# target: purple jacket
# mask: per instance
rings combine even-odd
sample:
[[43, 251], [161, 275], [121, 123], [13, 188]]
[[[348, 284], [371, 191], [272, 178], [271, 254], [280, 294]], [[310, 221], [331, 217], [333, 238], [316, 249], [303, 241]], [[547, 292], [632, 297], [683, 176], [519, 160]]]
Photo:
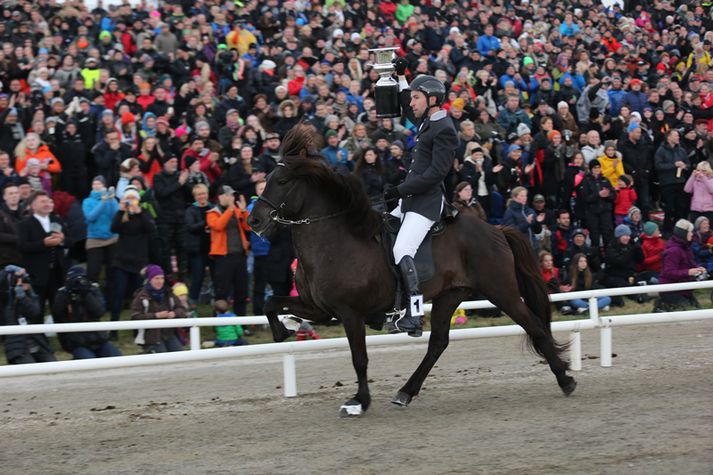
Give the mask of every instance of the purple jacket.
[[688, 274], [689, 269], [698, 267], [693, 255], [691, 248], [691, 244], [677, 236], [673, 236], [667, 243], [663, 255], [662, 270], [658, 281], [662, 284], [667, 283], [688, 282], [693, 279]]

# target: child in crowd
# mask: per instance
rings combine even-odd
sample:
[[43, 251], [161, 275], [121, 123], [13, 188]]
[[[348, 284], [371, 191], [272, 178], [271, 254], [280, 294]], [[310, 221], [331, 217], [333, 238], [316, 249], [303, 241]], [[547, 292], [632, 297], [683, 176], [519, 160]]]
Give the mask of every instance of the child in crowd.
[[622, 223], [629, 227], [631, 231], [631, 239], [634, 243], [638, 243], [641, 235], [643, 231], [643, 227], [642, 214], [639, 208], [635, 206], [631, 206], [628, 211], [627, 214]]
[[628, 175], [621, 175], [618, 179], [616, 188], [617, 194], [615, 204], [615, 224], [618, 225], [623, 223], [634, 203], [638, 198], [633, 186], [633, 179]]
[[25, 170], [22, 172], [26, 172], [26, 176], [33, 191], [45, 191], [51, 195], [52, 193], [52, 185], [51, 180], [48, 174], [42, 174], [41, 165], [39, 160], [35, 158], [31, 158], [27, 162]]
[[641, 248], [644, 255], [643, 263], [637, 269], [640, 280], [644, 280], [651, 284], [658, 283], [658, 277], [662, 267], [663, 252], [665, 248], [665, 242], [662, 237], [658, 226], [653, 222], [649, 221], [644, 224], [641, 236]]
[[[215, 346], [219, 347], [234, 346], [240, 346], [249, 344], [247, 340], [244, 337], [244, 331], [241, 325], [228, 325], [215, 327], [216, 338], [215, 342]], [[229, 303], [225, 300], [216, 300], [213, 307], [217, 317], [236, 317], [235, 313], [229, 311]]]
[[[187, 310], [191, 308], [188, 302], [188, 289], [185, 283], [180, 282], [176, 282], [172, 287], [173, 294], [178, 298], [182, 305], [186, 308], [187, 312], [186, 317], [192, 318], [197, 316], [195, 309], [191, 311]], [[188, 327], [181, 327], [177, 329], [177, 335], [182, 344], [188, 344], [190, 340], [190, 332]]]

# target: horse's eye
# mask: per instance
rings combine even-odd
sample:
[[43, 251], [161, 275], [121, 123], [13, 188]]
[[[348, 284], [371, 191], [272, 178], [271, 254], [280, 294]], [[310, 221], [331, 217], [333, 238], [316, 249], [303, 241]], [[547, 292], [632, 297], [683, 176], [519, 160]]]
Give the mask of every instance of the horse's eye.
[[287, 183], [289, 181], [285, 178], [282, 178], [278, 180], [278, 184], [283, 185]]

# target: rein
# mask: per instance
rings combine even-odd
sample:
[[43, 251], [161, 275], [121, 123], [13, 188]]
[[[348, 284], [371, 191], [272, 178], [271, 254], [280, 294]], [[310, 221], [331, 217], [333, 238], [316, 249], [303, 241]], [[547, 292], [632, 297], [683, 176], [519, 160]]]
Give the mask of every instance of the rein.
[[[272, 211], [269, 213], [270, 219], [280, 224], [287, 225], [309, 225], [309, 224], [333, 218], [347, 213], [345, 209], [328, 215], [313, 217], [308, 217], [296, 220], [291, 220], [280, 215], [280, 211], [286, 207], [287, 203], [287, 199], [296, 186], [296, 182], [288, 191], [283, 202], [279, 205], [275, 204], [267, 198], [264, 197], [264, 194], [258, 197], [258, 201], [262, 201], [272, 208]], [[284, 167], [286, 166], [281, 162], [276, 165]]]

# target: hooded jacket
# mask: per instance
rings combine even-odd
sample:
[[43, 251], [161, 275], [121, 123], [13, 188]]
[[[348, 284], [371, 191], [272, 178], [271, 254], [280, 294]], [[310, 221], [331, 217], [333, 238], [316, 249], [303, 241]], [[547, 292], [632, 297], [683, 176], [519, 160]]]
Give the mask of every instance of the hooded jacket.
[[693, 278], [687, 273], [690, 269], [698, 267], [691, 248], [691, 243], [675, 235], [667, 242], [663, 257], [662, 268], [659, 280], [661, 284], [667, 283], [688, 282]]

